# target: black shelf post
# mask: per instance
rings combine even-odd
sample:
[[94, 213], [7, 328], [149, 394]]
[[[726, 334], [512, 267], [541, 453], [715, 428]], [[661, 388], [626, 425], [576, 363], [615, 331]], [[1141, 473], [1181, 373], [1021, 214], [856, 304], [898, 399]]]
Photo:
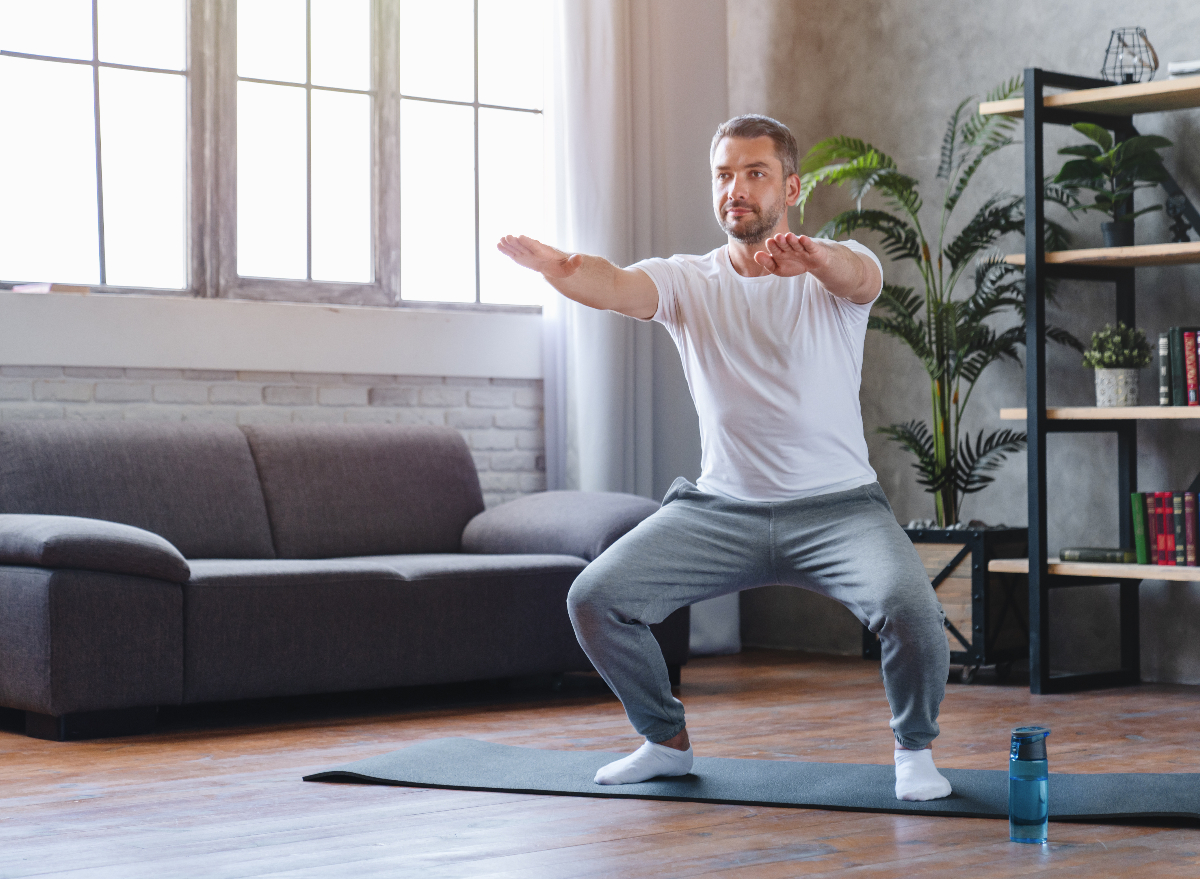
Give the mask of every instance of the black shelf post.
[[1048, 593], [1043, 587], [1047, 574], [1047, 513], [1045, 500], [1046, 478], [1045, 321], [1044, 202], [1042, 190], [1044, 175], [1043, 140], [1043, 70], [1028, 67], [1024, 75], [1025, 225], [1026, 372], [1029, 569], [1028, 573], [1030, 650], [1030, 687], [1033, 694], [1045, 693], [1049, 680], [1049, 618]]

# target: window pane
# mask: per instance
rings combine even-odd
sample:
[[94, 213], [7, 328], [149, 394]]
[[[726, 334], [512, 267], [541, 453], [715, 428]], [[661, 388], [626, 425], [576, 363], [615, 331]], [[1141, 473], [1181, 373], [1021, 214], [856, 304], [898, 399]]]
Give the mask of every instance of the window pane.
[[237, 36], [238, 76], [299, 83], [306, 82], [306, 0], [237, 0]]
[[369, 96], [314, 90], [312, 96], [312, 278], [318, 280], [370, 283], [372, 279], [371, 162], [371, 100]]
[[366, 90], [371, 88], [371, 38], [370, 0], [312, 0], [311, 11], [312, 29], [312, 82], [317, 85]]
[[481, 103], [497, 105], [541, 109], [543, 104], [543, 76], [546, 46], [550, 37], [548, 22], [550, 12], [547, 0], [488, 0], [479, 4], [479, 86]]
[[55, 281], [90, 284], [100, 283], [99, 271], [92, 69], [88, 66], [0, 57], [0, 116], [7, 130], [0, 143], [0, 277], [12, 281]]
[[0, 49], [18, 52], [69, 58], [91, 59], [93, 55], [91, 0], [0, 0]]
[[116, 63], [176, 70], [184, 70], [186, 66], [186, 37], [185, 4], [182, 0], [98, 0], [97, 15], [99, 60]]
[[470, 102], [474, 100], [474, 0], [440, 0], [436, 4], [423, 0], [401, 0], [401, 40], [400, 53], [401, 91], [404, 95]]
[[474, 215], [474, 155], [473, 108], [413, 101], [402, 101], [400, 124], [402, 181], [401, 210], [401, 297], [408, 300], [471, 302], [475, 300], [475, 246], [471, 219]]
[[481, 109], [479, 125], [480, 184], [480, 296], [482, 302], [508, 304], [540, 304], [545, 294], [545, 285], [539, 275], [518, 266], [496, 250], [496, 244], [504, 234], [525, 234], [545, 241], [545, 167], [543, 155], [543, 118], [540, 114]]
[[186, 81], [183, 76], [112, 69], [100, 70], [100, 106], [107, 283], [116, 285], [181, 289], [186, 286], [185, 204], [186, 134]]
[[307, 168], [305, 91], [301, 88], [239, 82], [237, 98], [237, 262], [239, 275], [265, 277], [302, 279], [307, 277]]

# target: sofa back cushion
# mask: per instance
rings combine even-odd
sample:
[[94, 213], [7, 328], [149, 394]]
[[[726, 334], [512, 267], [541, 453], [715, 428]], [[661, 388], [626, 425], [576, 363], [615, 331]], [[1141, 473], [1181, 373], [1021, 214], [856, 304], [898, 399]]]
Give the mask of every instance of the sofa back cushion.
[[29, 513], [87, 517], [121, 523], [150, 531], [168, 540], [187, 558], [274, 558], [274, 551], [262, 492], [246, 438], [235, 426], [130, 422], [11, 422], [0, 426], [0, 513]]
[[482, 493], [472, 457], [462, 437], [451, 428], [374, 425], [287, 425], [244, 426], [261, 480], [278, 558], [318, 558], [460, 551], [463, 527], [483, 509]]

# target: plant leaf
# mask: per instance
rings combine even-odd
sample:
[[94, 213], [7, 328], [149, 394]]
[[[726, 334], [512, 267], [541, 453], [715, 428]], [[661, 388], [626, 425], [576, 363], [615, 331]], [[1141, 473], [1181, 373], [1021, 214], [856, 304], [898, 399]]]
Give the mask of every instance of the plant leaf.
[[1086, 122], [1079, 122], [1072, 125], [1073, 128], [1098, 144], [1103, 151], [1107, 152], [1113, 148], [1113, 140], [1109, 131], [1101, 126]]

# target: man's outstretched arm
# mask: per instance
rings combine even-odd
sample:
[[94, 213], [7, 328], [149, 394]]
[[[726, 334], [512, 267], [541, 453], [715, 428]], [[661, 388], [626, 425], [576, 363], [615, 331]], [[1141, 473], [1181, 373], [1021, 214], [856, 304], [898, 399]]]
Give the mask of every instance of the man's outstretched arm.
[[767, 239], [764, 250], [754, 254], [755, 261], [772, 273], [786, 278], [808, 272], [820, 281], [833, 295], [860, 304], [872, 302], [881, 290], [882, 279], [879, 269], [872, 259], [845, 246], [818, 241], [786, 232]]
[[647, 319], [652, 318], [658, 308], [658, 291], [650, 277], [640, 270], [621, 269], [603, 258], [579, 254], [568, 254], [526, 236], [505, 236], [497, 245], [498, 249], [520, 265], [541, 273], [548, 283], [565, 296], [577, 302], [598, 309], [615, 311], [634, 318]]

